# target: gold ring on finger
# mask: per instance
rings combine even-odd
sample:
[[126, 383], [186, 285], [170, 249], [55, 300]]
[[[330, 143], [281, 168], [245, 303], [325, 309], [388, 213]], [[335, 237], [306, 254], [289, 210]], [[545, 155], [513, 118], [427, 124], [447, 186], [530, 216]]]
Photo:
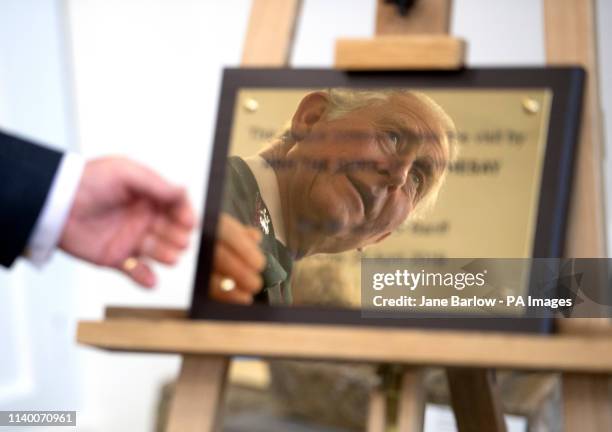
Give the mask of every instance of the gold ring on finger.
[[221, 291], [225, 292], [229, 292], [233, 291], [236, 287], [236, 283], [233, 279], [228, 277], [225, 277], [221, 279], [220, 283], [220, 287]]
[[126, 271], [126, 272], [130, 272], [135, 269], [138, 265], [139, 262], [137, 258], [133, 257], [129, 257], [123, 261], [121, 265], [122, 269]]

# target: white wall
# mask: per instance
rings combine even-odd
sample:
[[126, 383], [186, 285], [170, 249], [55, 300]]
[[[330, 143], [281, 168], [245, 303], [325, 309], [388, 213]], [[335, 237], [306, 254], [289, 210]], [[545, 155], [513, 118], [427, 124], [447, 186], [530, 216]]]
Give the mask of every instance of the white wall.
[[[70, 119], [70, 97], [66, 92], [66, 71], [62, 69], [61, 29], [57, 25], [63, 3], [68, 7], [75, 82], [71, 85], [76, 100], [80, 150], [88, 157], [117, 152], [146, 163], [178, 183], [185, 184], [197, 208], [201, 209], [222, 66], [238, 66], [251, 0], [0, 0], [0, 122], [50, 143], [67, 145], [73, 130], [65, 125]], [[79, 402], [79, 431], [151, 431], [158, 387], [177, 372], [178, 360], [175, 356], [115, 354], [71, 346], [62, 351], [78, 360]], [[75, 307], [63, 314], [63, 328], [67, 314], [73, 312], [81, 319], [99, 319], [106, 304], [188, 306], [197, 244], [177, 269], [160, 271], [159, 286], [153, 293], [141, 291], [117, 274], [57, 257], [38, 277], [33, 297], [48, 308], [60, 308], [74, 297]], [[510, 64], [544, 64], [541, 3], [534, 0], [456, 0], [452, 25], [453, 33], [468, 38], [470, 65]], [[370, 36], [373, 30], [374, 0], [305, 0], [292, 59], [293, 66], [328, 66], [332, 64], [333, 42], [339, 36]], [[612, 102], [610, 30], [603, 25], [612, 21], [612, 4], [606, 0], [600, 0], [600, 34], [602, 57], [602, 84], [605, 108]], [[66, 271], [76, 282], [72, 286], [54, 275]], [[1, 277], [10, 281], [19, 280], [19, 270]], [[48, 323], [32, 317], [32, 325], [38, 328]], [[41, 15], [46, 10], [46, 26], [41, 25]], [[608, 131], [612, 117], [606, 116]], [[44, 77], [33, 71], [45, 71]]]
[[[74, 305], [73, 262], [58, 255], [43, 274], [24, 262], [17, 263], [10, 273], [0, 267], [0, 410], [40, 407], [40, 409], [69, 409], [77, 403], [77, 378], [74, 373], [77, 349], [73, 342], [76, 316]], [[68, 149], [74, 145], [74, 133], [71, 100], [68, 89], [70, 76], [66, 52], [64, 14], [59, 0], [0, 0], [0, 127], [59, 148]]]
[[545, 56], [543, 32], [543, 7], [541, 1], [527, 0], [453, 0], [453, 13], [451, 23], [451, 32], [455, 35], [465, 38], [468, 42], [468, 64], [474, 66], [532, 65], [539, 66], [545, 64]]

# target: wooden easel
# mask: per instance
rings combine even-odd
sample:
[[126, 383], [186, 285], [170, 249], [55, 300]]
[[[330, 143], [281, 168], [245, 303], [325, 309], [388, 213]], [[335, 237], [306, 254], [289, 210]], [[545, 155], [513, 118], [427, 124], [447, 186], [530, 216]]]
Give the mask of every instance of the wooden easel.
[[[422, 431], [424, 406], [420, 366], [441, 366], [447, 369], [454, 412], [460, 432], [506, 431], [492, 370], [499, 369], [557, 371], [562, 374], [564, 405], [564, 427], [567, 432], [612, 430], [612, 410], [608, 390], [609, 376], [612, 372], [612, 326], [605, 320], [571, 320], [559, 322], [559, 333], [551, 336], [420, 330], [351, 328], [330, 326], [284, 325], [186, 320], [183, 310], [166, 310], [109, 308], [103, 321], [78, 323], [78, 343], [111, 350], [183, 354], [183, 362], [169, 416], [168, 432], [214, 432], [218, 429], [225, 380], [231, 356], [244, 355], [272, 358], [319, 359], [401, 364], [409, 366], [403, 376], [397, 423], [399, 432]], [[602, 150], [595, 36], [594, 0], [544, 0], [547, 54], [549, 63], [580, 63], [590, 72], [578, 159], [577, 178], [570, 216], [567, 257], [606, 257], [604, 228], [601, 161]], [[448, 36], [451, 0], [420, 0], [407, 18], [398, 17], [392, 6], [379, 0], [376, 25], [377, 38], [367, 40], [338, 40], [336, 47], [336, 66], [345, 69], [452, 69], [463, 66], [465, 44]], [[299, 8], [299, 0], [254, 0], [243, 58], [243, 66], [282, 66], [287, 64], [294, 27]], [[384, 432], [386, 427], [385, 399], [382, 393], [374, 391], [370, 400], [369, 432]]]

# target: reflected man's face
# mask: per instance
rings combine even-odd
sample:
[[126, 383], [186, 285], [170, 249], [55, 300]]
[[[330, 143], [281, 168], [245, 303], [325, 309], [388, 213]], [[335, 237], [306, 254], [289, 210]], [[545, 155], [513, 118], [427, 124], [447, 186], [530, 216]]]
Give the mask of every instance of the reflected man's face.
[[300, 245], [300, 255], [340, 252], [365, 246], [382, 240], [401, 224], [426, 192], [438, 174], [436, 168], [443, 163], [442, 149], [425, 138], [423, 131], [417, 129], [417, 119], [402, 103], [401, 97], [358, 109], [333, 120], [323, 119], [328, 100], [320, 93], [311, 93], [303, 99], [293, 119], [292, 130], [295, 142], [285, 156], [292, 163], [285, 165], [288, 172], [285, 177], [288, 205], [285, 215], [290, 234], [289, 242]]

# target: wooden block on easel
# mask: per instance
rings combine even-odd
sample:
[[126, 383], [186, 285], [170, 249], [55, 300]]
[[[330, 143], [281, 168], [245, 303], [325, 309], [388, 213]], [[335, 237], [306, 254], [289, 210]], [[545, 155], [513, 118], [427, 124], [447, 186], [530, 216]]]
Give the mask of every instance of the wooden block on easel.
[[436, 69], [451, 70], [463, 68], [465, 61], [466, 45], [464, 40], [458, 38], [442, 35], [413, 35], [407, 36], [402, 35], [398, 36], [380, 36], [370, 39], [338, 39], [335, 48], [335, 68], [350, 70], [427, 70]]

